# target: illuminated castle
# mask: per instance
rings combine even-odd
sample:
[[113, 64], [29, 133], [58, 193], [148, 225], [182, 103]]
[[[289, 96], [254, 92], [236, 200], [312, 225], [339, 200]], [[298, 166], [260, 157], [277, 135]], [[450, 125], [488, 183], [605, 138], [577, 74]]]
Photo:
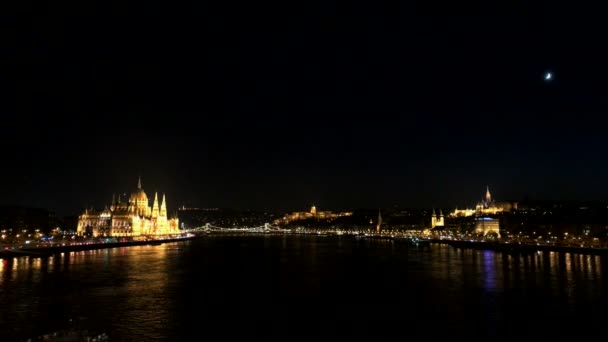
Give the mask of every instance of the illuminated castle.
[[483, 200], [476, 205], [476, 213], [479, 214], [495, 214], [503, 211], [503, 209], [496, 206], [495, 202], [492, 198], [491, 194], [489, 190], [489, 186], [487, 186], [485, 197]]
[[285, 215], [283, 218], [275, 220], [273, 224], [283, 224], [288, 223], [294, 221], [303, 220], [312, 218], [321, 219], [334, 219], [340, 217], [347, 216], [351, 216], [353, 212], [348, 212], [334, 213], [330, 211], [317, 211], [316, 207], [317, 206], [313, 205], [309, 212], [294, 212], [290, 214]]
[[113, 197], [111, 206], [105, 208], [102, 212], [87, 210], [83, 214], [79, 216], [77, 231], [78, 235], [89, 234], [96, 236], [121, 236], [164, 235], [179, 234], [179, 223], [177, 218], [168, 219], [167, 214], [166, 199], [164, 194], [159, 208], [158, 194], [156, 192], [154, 198], [152, 207], [149, 206], [148, 198], [141, 185], [141, 178], [138, 182], [137, 190], [131, 194], [128, 200], [122, 199], [120, 195], [117, 200]]
[[464, 217], [484, 215], [494, 215], [499, 213], [508, 212], [517, 209], [517, 203], [505, 202], [495, 202], [491, 195], [488, 187], [487, 186], [485, 196], [481, 201], [477, 203], [475, 209], [456, 209], [448, 216], [453, 217]]

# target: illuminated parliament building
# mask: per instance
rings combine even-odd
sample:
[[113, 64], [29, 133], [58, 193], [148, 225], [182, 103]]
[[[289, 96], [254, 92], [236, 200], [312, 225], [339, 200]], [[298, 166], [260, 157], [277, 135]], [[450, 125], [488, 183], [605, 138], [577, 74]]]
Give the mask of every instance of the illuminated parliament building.
[[178, 218], [173, 218], [169, 219], [167, 215], [166, 201], [164, 193], [161, 204], [159, 206], [158, 193], [155, 193], [152, 207], [150, 207], [148, 198], [141, 185], [141, 179], [139, 179], [137, 189], [132, 193], [128, 199], [119, 197], [117, 199], [113, 197], [111, 206], [106, 208], [102, 211], [85, 210], [83, 214], [79, 216], [77, 231], [78, 235], [90, 234], [94, 236], [116, 236], [114, 237], [157, 235], [166, 235], [179, 234], [179, 225]]

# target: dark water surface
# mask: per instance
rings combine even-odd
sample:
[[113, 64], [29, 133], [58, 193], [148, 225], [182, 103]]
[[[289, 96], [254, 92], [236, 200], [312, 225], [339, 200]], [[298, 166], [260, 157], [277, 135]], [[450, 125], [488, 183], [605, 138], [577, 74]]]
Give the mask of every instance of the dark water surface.
[[198, 240], [152, 246], [140, 246], [70, 253], [46, 258], [20, 258], [0, 260], [0, 341], [18, 340], [63, 328], [70, 318], [79, 319], [87, 329], [107, 331], [113, 341], [182, 340], [282, 339], [369, 338], [375, 340], [404, 340], [411, 336], [436, 337], [505, 338], [606, 336], [608, 321], [607, 257], [553, 252], [519, 254], [459, 249], [444, 245], [413, 246], [404, 242], [356, 240], [350, 237], [296, 236], [208, 236]]

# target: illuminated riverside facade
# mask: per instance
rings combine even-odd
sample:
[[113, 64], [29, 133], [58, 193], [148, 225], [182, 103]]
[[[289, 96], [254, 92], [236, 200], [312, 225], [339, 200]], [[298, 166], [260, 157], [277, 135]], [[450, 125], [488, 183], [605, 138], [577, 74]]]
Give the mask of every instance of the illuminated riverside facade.
[[352, 216], [353, 212], [348, 212], [334, 213], [330, 211], [317, 211], [316, 206], [313, 205], [309, 212], [294, 212], [290, 214], [286, 215], [281, 219], [275, 220], [274, 224], [283, 224], [295, 221], [308, 219], [312, 218], [321, 219], [332, 219], [345, 216]]
[[489, 234], [494, 234], [498, 237], [500, 237], [500, 227], [499, 220], [488, 217], [480, 217], [476, 219], [475, 229], [475, 233], [485, 236]]
[[179, 234], [179, 223], [177, 218], [168, 219], [167, 215], [166, 200], [165, 195], [163, 195], [162, 202], [159, 207], [158, 195], [156, 192], [154, 198], [152, 207], [149, 206], [148, 198], [141, 185], [141, 180], [138, 180], [137, 190], [130, 195], [128, 201], [123, 200], [119, 195], [118, 199], [113, 198], [111, 206], [106, 208], [102, 211], [98, 211], [86, 210], [79, 218], [77, 228], [77, 235], [91, 234], [94, 236], [115, 236], [119, 237], [128, 236], [165, 235]]

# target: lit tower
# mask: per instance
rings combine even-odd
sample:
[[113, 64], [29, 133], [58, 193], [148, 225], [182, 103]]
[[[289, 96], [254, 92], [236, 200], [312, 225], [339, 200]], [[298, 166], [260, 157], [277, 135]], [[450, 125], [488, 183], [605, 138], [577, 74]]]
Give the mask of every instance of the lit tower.
[[377, 232], [380, 232], [382, 223], [382, 219], [381, 212], [379, 209], [378, 218], [376, 229]]
[[314, 216], [318, 215], [317, 214], [316, 206], [313, 204], [311, 208], [310, 213]]
[[155, 194], [152, 211], [152, 218], [156, 218], [159, 216], [159, 212], [158, 197], [157, 192], [155, 192]]
[[[157, 233], [160, 234], [170, 234], [171, 232], [168, 221], [167, 217], [167, 213], [166, 204], [165, 194], [163, 194], [163, 197], [160, 210], [160, 214], [157, 221]], [[177, 228], [177, 222], [175, 222], [175, 228]]]
[[490, 203], [492, 201], [491, 194], [489, 190], [489, 186], [487, 186], [486, 194], [485, 195], [485, 199], [486, 203]]
[[162, 204], [161, 205], [160, 212], [160, 216], [162, 217], [166, 217], [167, 215], [166, 203], [165, 194], [163, 194]]
[[442, 211], [440, 208], [439, 212], [439, 216], [436, 222], [436, 226], [442, 227], [445, 226], [445, 219]]

